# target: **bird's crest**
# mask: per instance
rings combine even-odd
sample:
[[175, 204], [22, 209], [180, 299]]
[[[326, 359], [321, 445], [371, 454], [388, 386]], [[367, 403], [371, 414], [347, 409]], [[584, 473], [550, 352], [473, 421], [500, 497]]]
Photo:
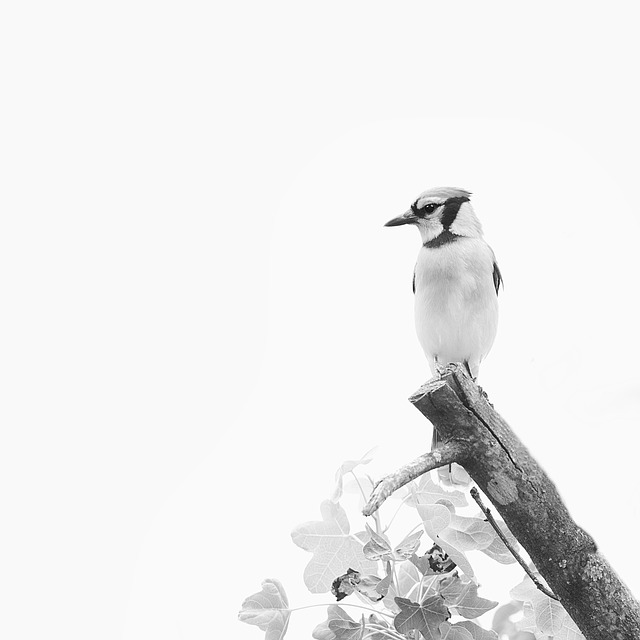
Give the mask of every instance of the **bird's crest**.
[[461, 197], [469, 198], [473, 193], [463, 189], [452, 187], [437, 187], [435, 188], [429, 189], [420, 194], [418, 201], [427, 198], [430, 200], [445, 201], [450, 198]]

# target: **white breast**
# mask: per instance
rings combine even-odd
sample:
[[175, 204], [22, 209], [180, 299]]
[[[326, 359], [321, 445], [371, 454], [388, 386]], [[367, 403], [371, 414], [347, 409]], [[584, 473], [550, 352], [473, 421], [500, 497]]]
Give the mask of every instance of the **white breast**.
[[489, 246], [480, 238], [462, 238], [451, 243], [434, 248], [423, 247], [418, 256], [415, 273], [415, 318], [417, 335], [434, 374], [435, 363], [468, 362], [473, 376], [477, 376], [480, 362], [490, 350], [497, 330], [498, 312], [497, 296], [493, 279], [494, 256]]

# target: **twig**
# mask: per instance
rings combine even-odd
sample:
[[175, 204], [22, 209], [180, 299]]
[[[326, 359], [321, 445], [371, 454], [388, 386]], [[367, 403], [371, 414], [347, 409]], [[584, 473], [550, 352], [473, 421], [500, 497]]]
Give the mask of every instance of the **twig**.
[[392, 493], [421, 475], [437, 468], [459, 461], [463, 456], [466, 450], [464, 444], [456, 441], [452, 441], [444, 444], [429, 453], [424, 454], [405, 466], [384, 478], [376, 484], [366, 505], [363, 510], [363, 514], [367, 516], [372, 515]]
[[491, 513], [490, 509], [485, 506], [476, 487], [472, 487], [470, 491], [471, 495], [474, 499], [487, 519], [509, 551], [524, 570], [539, 590], [552, 599], [559, 601], [558, 597], [544, 585], [541, 583], [515, 549], [511, 544], [506, 536], [502, 531]]

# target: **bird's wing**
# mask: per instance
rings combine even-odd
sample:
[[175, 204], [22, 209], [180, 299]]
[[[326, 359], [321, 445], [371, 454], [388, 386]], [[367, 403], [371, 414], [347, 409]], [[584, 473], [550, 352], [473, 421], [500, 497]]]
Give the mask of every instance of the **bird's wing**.
[[414, 268], [413, 279], [412, 286], [413, 292], [415, 295], [415, 283], [416, 277], [415, 270]]
[[[503, 281], [501, 273], [497, 264], [494, 260], [493, 267], [493, 280], [496, 293], [497, 296], [499, 289], [502, 284], [503, 287]], [[414, 277], [415, 280], [415, 274]]]

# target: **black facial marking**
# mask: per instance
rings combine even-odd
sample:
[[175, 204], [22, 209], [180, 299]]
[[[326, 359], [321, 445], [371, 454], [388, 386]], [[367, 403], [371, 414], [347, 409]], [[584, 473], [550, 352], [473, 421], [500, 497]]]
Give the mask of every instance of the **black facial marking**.
[[424, 247], [431, 248], [436, 248], [459, 240], [462, 236], [452, 233], [449, 229], [445, 229], [444, 231], [437, 236], [431, 240], [423, 244]]
[[442, 204], [434, 203], [429, 203], [420, 208], [417, 207], [418, 200], [411, 205], [411, 209], [415, 215], [419, 218], [423, 218], [437, 209]]
[[469, 197], [463, 196], [459, 197], [453, 197], [448, 199], [445, 203], [445, 207], [441, 219], [442, 224], [445, 230], [448, 230], [455, 220], [462, 203], [470, 201]]
[[501, 284], [503, 287], [503, 282], [502, 278], [501, 273], [496, 262], [494, 262], [493, 267], [493, 280], [495, 288], [497, 295]]

